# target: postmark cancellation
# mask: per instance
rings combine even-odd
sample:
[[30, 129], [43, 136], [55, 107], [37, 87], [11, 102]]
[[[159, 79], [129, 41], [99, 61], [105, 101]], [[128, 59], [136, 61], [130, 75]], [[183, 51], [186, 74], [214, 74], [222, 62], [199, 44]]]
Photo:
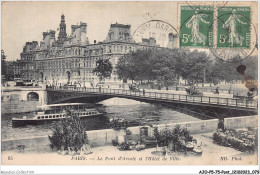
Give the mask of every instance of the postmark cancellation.
[[202, 48], [209, 49], [214, 56], [224, 61], [233, 62], [233, 58], [237, 57], [239, 61], [249, 57], [255, 50], [257, 46], [257, 29], [254, 22], [252, 22], [253, 7], [244, 3], [240, 4], [220, 3], [217, 4], [213, 3], [209, 3], [203, 4], [199, 2], [190, 4], [188, 3], [181, 3], [178, 8], [179, 30], [180, 35], [179, 42], [180, 47], [198, 48]]

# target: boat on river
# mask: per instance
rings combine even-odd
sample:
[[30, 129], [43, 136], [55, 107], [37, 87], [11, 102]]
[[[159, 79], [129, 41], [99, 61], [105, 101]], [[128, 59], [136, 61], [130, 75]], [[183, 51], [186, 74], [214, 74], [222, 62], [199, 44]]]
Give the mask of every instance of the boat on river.
[[[41, 106], [40, 108], [44, 109], [42, 110], [44, 111], [36, 112], [32, 115], [34, 116], [24, 116], [21, 118], [12, 118], [12, 123], [13, 127], [16, 127], [30, 125], [38, 125], [54, 121], [58, 121], [62, 119], [70, 118], [72, 116], [78, 116], [79, 118], [83, 118], [99, 116], [103, 114], [95, 109], [96, 108], [88, 108], [90, 104], [78, 103], [66, 103], [64, 104], [58, 104]], [[70, 114], [67, 113], [67, 111], [70, 111]]]

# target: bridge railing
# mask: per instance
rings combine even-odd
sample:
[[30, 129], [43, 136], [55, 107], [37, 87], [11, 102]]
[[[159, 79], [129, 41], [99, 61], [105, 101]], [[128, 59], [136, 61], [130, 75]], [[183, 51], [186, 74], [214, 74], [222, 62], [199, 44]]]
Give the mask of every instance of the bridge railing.
[[[214, 93], [216, 90], [215, 86], [214, 88], [212, 87], [199, 87], [195, 86], [195, 89], [201, 91], [201, 92], [205, 92]], [[218, 89], [219, 93], [229, 94], [233, 94], [234, 92], [233, 90], [229, 89], [224, 89], [220, 88]], [[175, 87], [176, 91], [186, 91], [186, 88], [188, 87], [177, 87], [179, 86]]]
[[195, 96], [180, 94], [165, 93], [153, 92], [140, 91], [136, 91], [121, 89], [98, 88], [73, 87], [66, 87], [68, 88], [60, 87], [51, 87], [47, 89], [53, 90], [66, 91], [87, 92], [92, 93], [103, 94], [107, 94], [109, 95], [114, 94], [118, 96], [127, 96], [143, 98], [167, 100], [171, 100], [187, 102], [198, 103], [212, 104], [230, 106], [242, 107], [251, 108], [257, 108], [258, 104], [256, 100], [249, 100], [245, 99], [243, 100], [236, 98], [211, 97], [205, 96]]

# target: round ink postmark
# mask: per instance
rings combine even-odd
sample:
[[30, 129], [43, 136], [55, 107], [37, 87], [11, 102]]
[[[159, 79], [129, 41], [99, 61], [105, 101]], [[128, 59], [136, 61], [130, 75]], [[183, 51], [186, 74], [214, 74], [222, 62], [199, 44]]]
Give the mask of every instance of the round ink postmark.
[[139, 43], [148, 43], [160, 46], [160, 47], [164, 47], [173, 48], [177, 47], [178, 42], [177, 44], [178, 33], [175, 27], [173, 27], [170, 23], [160, 20], [150, 20], [142, 24], [134, 31], [133, 36], [134, 40]]

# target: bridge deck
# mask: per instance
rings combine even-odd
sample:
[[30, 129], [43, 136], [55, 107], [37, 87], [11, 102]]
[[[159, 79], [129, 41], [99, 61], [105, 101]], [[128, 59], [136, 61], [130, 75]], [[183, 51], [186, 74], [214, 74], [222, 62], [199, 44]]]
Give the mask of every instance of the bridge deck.
[[138, 91], [134, 91], [122, 89], [94, 88], [83, 88], [85, 87], [79, 88], [80, 87], [75, 88], [71, 87], [67, 88], [59, 87], [54, 87], [50, 88], [47, 88], [47, 91], [69, 92], [77, 92], [90, 94], [105, 95], [109, 95], [117, 97], [129, 97], [137, 99], [139, 98], [142, 99], [148, 99], [162, 101], [176, 101], [184, 103], [188, 103], [207, 104], [219, 106], [233, 107], [240, 108], [246, 108], [250, 110], [259, 108], [258, 107], [258, 102], [254, 100], [243, 100], [235, 98], [212, 97], [206, 96], [198, 96], [168, 93], [148, 92]]

